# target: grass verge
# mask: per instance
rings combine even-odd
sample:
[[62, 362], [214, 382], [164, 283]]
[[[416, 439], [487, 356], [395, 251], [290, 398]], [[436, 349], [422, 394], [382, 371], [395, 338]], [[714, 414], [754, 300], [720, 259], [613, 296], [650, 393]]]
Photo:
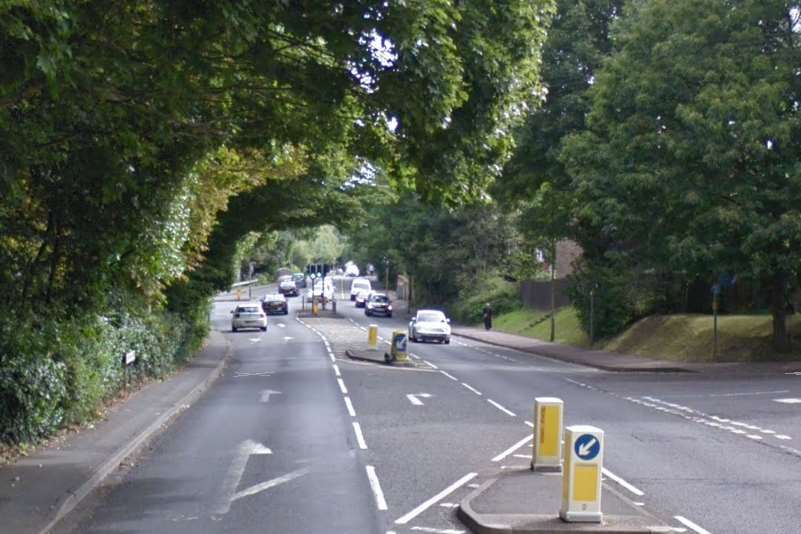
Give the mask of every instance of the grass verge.
[[[548, 341], [550, 336], [550, 321], [548, 312], [524, 308], [507, 313], [499, 315], [493, 320], [493, 329], [503, 332], [531, 337], [542, 340]], [[555, 318], [555, 341], [559, 343], [581, 347], [590, 347], [589, 337], [582, 331], [575, 309], [571, 307], [558, 309]]]

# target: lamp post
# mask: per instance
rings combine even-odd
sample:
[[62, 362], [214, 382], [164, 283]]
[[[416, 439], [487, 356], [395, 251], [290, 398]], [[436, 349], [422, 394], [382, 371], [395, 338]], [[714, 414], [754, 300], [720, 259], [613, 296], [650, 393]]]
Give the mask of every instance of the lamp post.
[[389, 291], [389, 272], [390, 260], [388, 257], [384, 257], [385, 271], [385, 291]]

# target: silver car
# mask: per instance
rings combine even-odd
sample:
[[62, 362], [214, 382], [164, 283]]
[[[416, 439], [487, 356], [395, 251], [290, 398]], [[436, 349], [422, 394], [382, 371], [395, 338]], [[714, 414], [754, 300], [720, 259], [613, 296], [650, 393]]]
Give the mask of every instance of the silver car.
[[267, 318], [259, 302], [248, 302], [237, 305], [235, 309], [231, 311], [232, 315], [232, 331], [236, 332], [241, 329], [250, 328], [256, 328], [266, 332], [267, 328]]
[[441, 343], [449, 344], [451, 335], [450, 321], [441, 310], [419, 310], [408, 325], [409, 339], [414, 342], [437, 341]]

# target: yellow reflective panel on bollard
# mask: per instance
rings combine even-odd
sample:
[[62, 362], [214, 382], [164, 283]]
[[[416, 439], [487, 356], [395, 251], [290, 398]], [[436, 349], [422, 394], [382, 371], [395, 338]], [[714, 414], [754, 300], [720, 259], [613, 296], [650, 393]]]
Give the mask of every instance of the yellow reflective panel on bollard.
[[563, 400], [553, 397], [536, 397], [534, 405], [534, 434], [531, 467], [533, 471], [554, 472], [562, 472], [562, 449], [561, 445], [563, 418]]
[[584, 522], [601, 523], [603, 518], [601, 510], [601, 474], [603, 467], [604, 443], [604, 431], [591, 425], [573, 425], [565, 428], [564, 437], [564, 467], [562, 501], [560, 516], [565, 522]]
[[368, 345], [371, 350], [376, 350], [378, 345], [378, 326], [375, 324], [370, 324], [368, 331]]
[[392, 335], [390, 354], [390, 361], [405, 362], [408, 362], [407, 349], [407, 335], [405, 331], [394, 331]]

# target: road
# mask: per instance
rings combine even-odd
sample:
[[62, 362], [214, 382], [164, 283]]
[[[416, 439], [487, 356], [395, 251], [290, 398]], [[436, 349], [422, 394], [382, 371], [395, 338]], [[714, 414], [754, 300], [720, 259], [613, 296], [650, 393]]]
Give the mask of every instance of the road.
[[[345, 319], [296, 319], [293, 314], [270, 318], [268, 332], [228, 333], [234, 351], [224, 376], [160, 435], [133, 466], [118, 473], [114, 482], [82, 505], [61, 532], [265, 532], [354, 533], [419, 532], [452, 533], [466, 530], [454, 516], [454, 505], [487, 476], [504, 467], [525, 465], [533, 397], [558, 396], [565, 400], [565, 422], [594, 424], [606, 430], [606, 482], [679, 531], [798, 533], [801, 517], [801, 406], [786, 399], [801, 399], [801, 375], [681, 374], [620, 374], [603, 372], [457, 338], [450, 345], [410, 344], [421, 368], [400, 369], [347, 360], [342, 354], [346, 344], [363, 335], [366, 324], [378, 323], [382, 339], [406, 324], [404, 319], [367, 318], [346, 299], [338, 306]], [[232, 302], [217, 301], [214, 310], [214, 327], [227, 332]]]

